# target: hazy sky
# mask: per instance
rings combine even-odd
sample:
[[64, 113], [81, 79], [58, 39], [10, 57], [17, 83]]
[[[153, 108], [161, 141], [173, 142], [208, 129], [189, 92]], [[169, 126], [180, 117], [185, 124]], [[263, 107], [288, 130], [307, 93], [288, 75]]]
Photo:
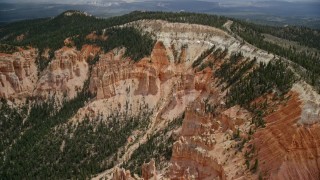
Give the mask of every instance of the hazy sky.
[[[119, 0], [55, 0], [54, 1], [50, 0], [0, 0], [0, 2], [4, 2], [19, 3], [25, 3], [29, 2], [38, 3], [56, 3], [73, 4], [82, 4], [88, 2], [119, 2]], [[280, 1], [297, 2], [316, 1], [320, 2], [320, 0], [278, 0], [276, 1]], [[120, 0], [121, 1], [129, 2], [146, 1], [171, 1], [169, 0]], [[242, 2], [247, 2], [268, 1], [272, 1], [270, 0], [240, 0], [236, 1], [232, 1], [237, 3]], [[218, 2], [226, 2], [226, 0], [203, 0], [201, 1]], [[231, 1], [229, 0], [229, 2], [233, 2]], [[175, 0], [170, 0], [173, 1]], [[184, 0], [179, 0], [182, 1]]]

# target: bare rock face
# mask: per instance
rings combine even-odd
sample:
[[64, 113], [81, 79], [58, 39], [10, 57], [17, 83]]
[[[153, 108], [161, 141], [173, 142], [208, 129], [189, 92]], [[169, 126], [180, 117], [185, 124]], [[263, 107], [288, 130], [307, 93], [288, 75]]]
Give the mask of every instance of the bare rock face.
[[[176, 64], [171, 61], [168, 54], [172, 54], [170, 47], [165, 45], [159, 40], [154, 47], [150, 58], [144, 58], [138, 62], [134, 63], [128, 59], [124, 60], [123, 56], [126, 49], [115, 49], [105, 54], [100, 54], [100, 59], [93, 68], [89, 88], [92, 94], [96, 94], [97, 100], [111, 101], [121, 100], [126, 97], [131, 97], [126, 100], [135, 99], [139, 99], [140, 102], [145, 101], [148, 105], [151, 108], [160, 103], [164, 105], [159, 111], [159, 115], [165, 115], [161, 118], [168, 118], [173, 119], [183, 112], [186, 106], [195, 99], [200, 93], [200, 92], [205, 90], [208, 85], [206, 82], [211, 78], [212, 71], [208, 70], [200, 73], [195, 74], [193, 70], [184, 64]], [[133, 104], [132, 107], [136, 107], [139, 105]], [[101, 112], [106, 110], [100, 109]]]
[[97, 94], [97, 99], [109, 98], [116, 95], [116, 87], [118, 82], [127, 80], [132, 79], [136, 79], [138, 82], [138, 86], [134, 93], [137, 95], [149, 95], [147, 94], [156, 95], [159, 88], [157, 83], [158, 75], [158, 70], [153, 66], [149, 64], [142, 60], [142, 61], [136, 64], [133, 64], [127, 61], [123, 61], [121, 58], [125, 52], [123, 51], [116, 52], [114, 51], [100, 57], [100, 60], [97, 64], [93, 69], [92, 73], [92, 77], [90, 85], [90, 91]]
[[142, 168], [142, 178], [144, 179], [153, 180], [157, 180], [157, 174], [155, 164], [155, 162], [153, 158], [149, 163], [145, 163], [143, 164], [141, 170]]
[[54, 94], [62, 96], [64, 95], [70, 98], [74, 97], [78, 91], [80, 91], [85, 81], [88, 77], [88, 66], [86, 61], [92, 59], [101, 49], [87, 44], [81, 51], [77, 51], [73, 48], [69, 48], [65, 47], [55, 52], [55, 57], [44, 72], [40, 74], [38, 71], [36, 63], [37, 51], [34, 49], [25, 50], [21, 49], [19, 51], [12, 54], [0, 54], [0, 97], [16, 99], [17, 98], [23, 98], [35, 96], [47, 97]]
[[166, 51], [166, 47], [164, 45], [162, 41], [158, 41], [155, 45], [152, 52], [151, 57], [152, 63], [154, 63], [158, 69], [162, 69], [168, 66], [170, 62], [169, 61], [168, 56]]
[[[127, 59], [123, 59], [124, 49], [115, 49], [105, 54], [101, 54], [99, 60], [92, 69], [89, 89], [92, 93], [96, 95], [96, 100], [90, 103], [79, 111], [72, 121], [81, 121], [82, 117], [90, 117], [93, 121], [100, 114], [107, 114], [113, 111], [127, 112], [130, 114], [135, 113], [139, 113], [143, 108], [151, 110], [153, 114], [151, 120], [154, 125], [154, 130], [158, 128], [164, 128], [165, 123], [176, 118], [184, 112], [187, 106], [200, 97], [202, 93], [206, 93], [211, 92], [212, 72], [210, 68], [197, 72], [193, 71], [191, 59], [188, 63], [180, 63], [186, 61], [186, 57], [191, 58], [195, 58], [201, 55], [201, 53], [212, 46], [207, 45], [203, 48], [202, 45], [196, 43], [192, 46], [198, 49], [203, 49], [196, 52], [192, 50], [188, 49], [183, 50], [183, 56], [180, 62], [174, 59], [172, 45], [181, 50], [184, 45], [179, 42], [174, 42], [167, 44], [159, 40], [154, 46], [150, 57], [146, 57], [135, 63]], [[208, 165], [206, 161], [209, 156], [204, 155], [201, 153], [195, 155], [200, 164], [204, 164], [205, 168], [210, 167], [199, 176], [208, 177], [223, 177], [222, 169], [219, 164], [214, 161]], [[142, 166], [144, 179], [158, 178], [153, 162]], [[195, 144], [203, 144], [210, 149], [214, 144], [214, 140], [201, 137], [200, 140], [195, 134], [191, 141]], [[138, 138], [131, 147], [138, 147], [138, 143], [141, 144], [148, 138]], [[129, 157], [131, 150], [128, 150], [128, 154], [123, 155], [124, 162]], [[177, 158], [185, 155], [184, 151], [179, 155], [177, 150]], [[212, 169], [216, 169], [214, 174], [209, 173]], [[186, 164], [179, 169], [188, 168]], [[106, 176], [102, 173], [98, 178]], [[211, 125], [207, 125], [207, 131]], [[140, 104], [144, 104], [141, 108]], [[112, 173], [108, 171], [105, 173]], [[121, 107], [127, 107], [126, 109]]]
[[201, 116], [198, 111], [200, 111], [199, 109], [194, 111], [195, 110], [188, 109], [186, 113], [181, 132], [181, 136], [178, 141], [174, 143], [173, 148], [173, 152], [171, 160], [172, 166], [170, 166], [170, 170], [169, 177], [175, 179], [183, 178], [184, 179], [225, 179], [225, 174], [222, 165], [213, 157], [209, 155], [209, 150], [212, 149], [215, 143], [215, 140], [212, 133], [210, 123], [210, 118], [205, 116]]
[[[319, 173], [320, 169], [317, 165], [320, 159], [318, 143], [320, 140], [319, 131], [320, 125], [319, 125], [316, 111], [309, 111], [318, 105], [320, 98], [312, 93], [306, 94], [307, 90], [295, 84], [296, 87], [288, 94], [289, 100], [282, 104], [272, 113], [265, 117], [266, 124], [266, 128], [260, 128], [254, 133], [253, 138], [244, 149], [243, 151], [238, 151], [239, 143], [236, 139], [232, 139], [235, 133], [239, 132], [238, 138], [243, 139], [249, 138], [247, 133], [252, 129], [251, 120], [251, 116], [249, 112], [239, 106], [235, 106], [223, 111], [217, 116], [213, 116], [206, 114], [204, 109], [200, 102], [188, 107], [182, 127], [179, 140], [173, 144], [173, 152], [171, 160], [172, 165], [169, 168], [169, 172], [165, 175], [170, 179], [257, 179], [258, 175], [264, 178], [271, 179], [319, 179]], [[256, 171], [251, 170], [256, 166]]]
[[139, 176], [135, 174], [134, 177], [132, 177], [130, 171], [122, 168], [116, 167], [113, 169], [112, 176], [112, 180], [158, 180], [157, 173], [155, 165], [155, 161], [153, 159], [148, 163], [144, 163], [141, 168], [142, 170], [142, 175], [140, 178]]
[[73, 48], [64, 47], [61, 49], [55, 52], [55, 56], [48, 66], [46, 71], [42, 75], [36, 88], [35, 93], [40, 96], [47, 97], [53, 94], [58, 95], [63, 95], [69, 98], [75, 97], [78, 91], [80, 91], [83, 86], [84, 82], [88, 77], [88, 73], [89, 69], [87, 62], [87, 60], [94, 57], [99, 50], [99, 48], [91, 46], [84, 46], [82, 50], [78, 51]]
[[130, 171], [128, 169], [127, 171], [123, 169], [121, 169], [117, 167], [116, 167], [113, 172], [113, 175], [112, 180], [135, 180], [135, 178], [131, 177]]
[[37, 54], [35, 49], [30, 49], [26, 50], [20, 49], [19, 51], [12, 54], [0, 54], [0, 97], [7, 98], [12, 98], [23, 97], [27, 94], [31, 94], [37, 80], [37, 67], [35, 63], [36, 54]]
[[173, 150], [173, 164], [171, 167], [170, 178], [197, 179], [225, 179], [225, 175], [222, 166], [218, 163], [216, 159], [215, 159], [205, 152], [205, 150], [199, 147], [195, 148], [192, 148], [192, 145], [185, 142], [183, 138], [176, 142], [175, 142]]
[[239, 105], [230, 108], [222, 112], [219, 118], [222, 123], [221, 122], [222, 131], [225, 131], [229, 129], [233, 131], [236, 131], [236, 127], [238, 127], [244, 123], [245, 123], [246, 120], [250, 119], [250, 116], [248, 111], [244, 109], [242, 109]]
[[[245, 57], [251, 57], [249, 58], [257, 57], [258, 61], [268, 62], [273, 59], [273, 55], [265, 51], [259, 49], [249, 44], [244, 44], [220, 29], [202, 25], [181, 23], [171, 23], [166, 21], [160, 20], [140, 20], [126, 24], [126, 26], [130, 26], [137, 27], [143, 31], [148, 32], [155, 34], [158, 41], [162, 41], [165, 46], [169, 49], [170, 47], [171, 51], [167, 53], [169, 58], [170, 62], [181, 63], [188, 65], [192, 64], [195, 59], [206, 49], [214, 45], [218, 48], [227, 48], [231, 51], [241, 51]], [[174, 45], [171, 44], [174, 42]]]
[[[229, 138], [236, 126], [242, 131], [246, 131], [249, 127], [250, 114], [238, 106], [228, 109], [222, 113], [222, 115], [215, 117], [210, 113], [206, 113], [204, 104], [196, 101], [194, 104], [187, 109], [178, 141], [174, 143], [172, 156], [169, 171], [166, 175], [169, 179], [228, 179], [241, 178], [245, 177], [250, 179], [252, 176], [243, 165], [245, 161], [241, 153], [237, 154], [235, 149], [231, 146], [235, 146], [235, 142]], [[242, 120], [235, 124], [235, 118], [238, 118]]]
[[[278, 108], [279, 109], [265, 118], [267, 124], [266, 128], [258, 130], [255, 134], [254, 144], [257, 150], [257, 156], [259, 163], [259, 168], [262, 174], [266, 174], [266, 177], [270, 179], [319, 179], [320, 169], [318, 165], [320, 158], [319, 150], [320, 134], [320, 127], [319, 123], [309, 124], [300, 124], [299, 120], [303, 119], [304, 112], [309, 110], [308, 101], [307, 101], [295, 91], [293, 91], [290, 98], [286, 104]], [[314, 116], [310, 116], [310, 118], [314, 118]]]

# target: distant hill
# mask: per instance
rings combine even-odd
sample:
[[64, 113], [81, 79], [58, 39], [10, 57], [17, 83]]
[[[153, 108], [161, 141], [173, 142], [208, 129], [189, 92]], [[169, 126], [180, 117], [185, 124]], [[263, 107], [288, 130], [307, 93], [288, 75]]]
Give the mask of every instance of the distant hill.
[[84, 3], [74, 4], [41, 4], [15, 3], [17, 4], [0, 3], [0, 23], [3, 24], [24, 19], [30, 19], [48, 17], [53, 17], [69, 9], [75, 9], [88, 12], [89, 13], [99, 17], [107, 17], [125, 14], [136, 10], [159, 11], [166, 11], [177, 12], [182, 11], [203, 13], [216, 14], [243, 19], [258, 23], [282, 26], [287, 24], [294, 25], [300, 25], [320, 29], [320, 11], [320, 2], [297, 2], [275, 1], [254, 1], [250, 3], [236, 3], [228, 1], [219, 2], [195, 1], [160, 1], [130, 2], [132, 3], [124, 2], [105, 3], [97, 1], [99, 3], [82, 4]]

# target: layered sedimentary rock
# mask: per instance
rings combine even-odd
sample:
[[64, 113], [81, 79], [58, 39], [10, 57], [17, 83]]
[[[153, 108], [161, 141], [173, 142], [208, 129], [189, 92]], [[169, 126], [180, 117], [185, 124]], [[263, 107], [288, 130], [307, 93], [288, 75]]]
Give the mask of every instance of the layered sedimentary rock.
[[[85, 116], [94, 119], [99, 114], [107, 114], [115, 111], [129, 113], [127, 114], [137, 113], [141, 111], [141, 104], [145, 104], [142, 108], [152, 110], [153, 115], [150, 124], [152, 124], [150, 133], [166, 127], [167, 123], [176, 118], [184, 112], [187, 106], [198, 98], [202, 93], [211, 92], [212, 71], [209, 67], [202, 71], [196, 72], [191, 68], [192, 64], [190, 59], [188, 64], [183, 63], [187, 58], [196, 58], [200, 56], [202, 52], [211, 47], [210, 45], [202, 45], [195, 42], [192, 47], [197, 47], [198, 51], [193, 51], [193, 49], [188, 49], [184, 44], [173, 42], [170, 46], [161, 41], [157, 41], [149, 57], [144, 58], [138, 62], [134, 63], [123, 57], [124, 49], [115, 49], [105, 54], [101, 54], [99, 60], [93, 68], [90, 83], [90, 91], [96, 95], [97, 100], [90, 103], [85, 107], [81, 109], [73, 119], [73, 121], [81, 120]], [[172, 56], [173, 50], [171, 47], [178, 49], [184, 49], [182, 54], [179, 61]], [[145, 143], [147, 138], [137, 138], [131, 146], [136, 147], [140, 144]], [[155, 177], [156, 171], [151, 175], [147, 173], [141, 176]], [[204, 161], [206, 156], [199, 156]], [[213, 143], [208, 139], [208, 144]], [[103, 174], [96, 178], [104, 177]], [[131, 150], [127, 150], [130, 155]], [[123, 157], [127, 157], [126, 153]], [[216, 177], [211, 175], [208, 177]]]
[[[25, 50], [20, 48], [19, 51], [12, 54], [0, 54], [0, 97], [10, 98], [14, 99], [18, 98], [23, 98], [35, 96], [49, 97], [51, 95], [56, 94], [64, 95], [70, 98], [74, 97], [78, 91], [80, 91], [83, 86], [84, 82], [88, 77], [88, 67], [87, 62], [93, 59], [96, 54], [100, 51], [100, 48], [86, 44], [81, 51], [78, 51], [73, 48], [64, 47], [56, 51], [52, 60], [43, 72], [40, 73], [38, 69], [37, 62], [38, 53], [36, 49], [27, 49]], [[45, 50], [44, 56], [48, 55], [48, 50]]]
[[155, 164], [155, 162], [153, 158], [149, 163], [145, 163], [143, 164], [141, 170], [142, 168], [142, 178], [144, 179], [153, 180], [157, 180], [158, 178], [157, 179], [157, 174]]
[[99, 50], [99, 48], [91, 46], [84, 46], [81, 51], [77, 51], [76, 49], [72, 48], [65, 47], [55, 52], [54, 59], [50, 63], [45, 71], [40, 78], [35, 91], [36, 94], [42, 96], [47, 97], [51, 95], [63, 95], [69, 98], [72, 98], [76, 96], [76, 93], [82, 89], [84, 81], [88, 79], [88, 75], [89, 67], [87, 61], [91, 60]]
[[157, 77], [156, 70], [154, 67], [141, 63], [134, 65], [128, 61], [125, 61], [121, 59], [124, 52], [120, 50], [119, 54], [113, 54], [116, 52], [111, 52], [101, 57], [99, 61], [92, 71], [92, 76], [90, 86], [90, 91], [97, 94], [97, 99], [109, 98], [116, 95], [116, 90], [117, 82], [124, 81], [130, 79], [136, 79], [139, 83], [138, 88], [134, 94], [148, 95], [149, 94], [156, 95], [158, 91], [158, 86], [156, 83]]
[[24, 96], [27, 94], [31, 94], [38, 79], [37, 74], [37, 67], [35, 63], [35, 58], [36, 60], [37, 53], [35, 49], [19, 49], [19, 51], [12, 54], [0, 54], [0, 97], [7, 98], [16, 98], [20, 96]]
[[[250, 58], [257, 57], [258, 61], [268, 62], [274, 58], [272, 54], [257, 48], [249, 44], [240, 41], [220, 29], [208, 26], [194, 24], [178, 23], [171, 23], [166, 21], [160, 20], [140, 20], [126, 24], [126, 26], [131, 26], [136, 27], [142, 30], [142, 31], [149, 32], [155, 35], [157, 40], [162, 41], [167, 48], [173, 50], [167, 54], [171, 62], [183, 62], [185, 66], [192, 64], [196, 57], [200, 55], [204, 50], [208, 49], [214, 45], [218, 48], [222, 48], [223, 49], [227, 48], [231, 51], [241, 51], [244, 56]], [[174, 43], [174, 46], [171, 45]]]
[[[178, 141], [174, 144], [171, 165], [166, 173], [162, 174], [162, 179], [188, 179], [207, 179], [258, 178], [246, 168], [244, 154], [235, 147], [240, 143], [232, 138], [237, 129], [244, 138], [251, 127], [251, 114], [238, 106], [227, 110], [219, 108], [216, 112], [209, 112], [219, 106], [223, 106], [225, 93], [216, 88], [217, 83], [213, 76], [214, 70], [218, 68], [230, 52], [241, 50], [246, 57], [258, 56], [260, 61], [267, 62], [274, 57], [264, 52], [242, 43], [220, 30], [205, 26], [163, 22], [163, 21], [146, 20], [130, 23], [124, 26], [133, 26], [154, 34], [157, 40], [150, 57], [146, 57], [136, 63], [118, 61], [122, 58], [114, 58], [120, 53], [111, 51], [107, 56], [100, 56], [100, 60], [93, 69], [90, 85], [90, 91], [97, 94], [98, 100], [87, 105], [90, 110], [90, 114], [99, 114], [117, 110], [125, 111], [122, 107], [128, 104], [129, 113], [139, 111], [137, 102], [145, 102], [153, 111], [151, 131], [156, 131], [165, 128], [165, 124], [185, 111], [186, 115], [179, 136]], [[214, 46], [218, 49], [229, 48], [230, 51], [217, 61], [213, 55], [200, 61], [212, 62], [215, 68], [209, 67], [195, 71], [192, 64], [206, 51]], [[89, 109], [84, 108], [76, 115], [79, 119], [89, 113]], [[137, 138], [137, 147], [147, 140]], [[210, 98], [210, 104], [216, 107], [209, 107], [204, 101]], [[129, 160], [130, 152], [123, 155]], [[97, 177], [104, 177], [103, 173]], [[105, 174], [112, 173], [106, 170]]]
[[265, 118], [267, 123], [266, 128], [260, 129], [254, 134], [255, 138], [253, 143], [257, 151], [257, 156], [259, 163], [259, 168], [262, 175], [269, 179], [318, 179], [320, 178], [319, 174], [320, 170], [319, 164], [320, 160], [319, 146], [320, 138], [320, 125], [318, 122], [320, 121], [320, 117], [316, 110], [312, 107], [319, 105], [319, 97], [306, 95], [307, 89], [303, 89], [302, 85], [295, 85], [287, 102]]
[[237, 150], [233, 148], [236, 144], [236, 142], [230, 138], [234, 132], [235, 126], [245, 133], [250, 127], [250, 114], [239, 107], [233, 107], [225, 111], [219, 116], [215, 117], [210, 113], [205, 112], [205, 106], [203, 103], [197, 102], [187, 109], [180, 134], [180, 138], [173, 146], [173, 152], [171, 160], [172, 165], [169, 167], [169, 171], [166, 175], [167, 178], [172, 179], [231, 179], [244, 177], [245, 173], [249, 179], [252, 176], [243, 165], [244, 159], [240, 151], [237, 155]]
[[208, 69], [199, 73], [195, 73], [190, 67], [183, 64], [177, 64], [170, 61], [168, 55], [172, 50], [165, 46], [162, 41], [158, 41], [154, 46], [150, 57], [144, 58], [138, 62], [134, 63], [128, 59], [123, 57], [125, 49], [115, 49], [105, 54], [101, 54], [99, 60], [93, 68], [92, 71], [89, 88], [92, 93], [95, 94], [98, 101], [94, 102], [95, 106], [92, 110], [98, 113], [107, 111], [99, 106], [111, 106], [111, 109], [116, 109], [114, 101], [118, 101], [119, 107], [121, 107], [128, 102], [133, 112], [137, 112], [140, 105], [134, 101], [145, 102], [151, 108], [160, 106], [161, 103], [163, 107], [159, 109], [158, 117], [165, 119], [173, 119], [183, 112], [186, 106], [195, 99], [196, 99], [200, 92], [205, 90], [208, 86], [207, 81], [211, 79], [212, 70]]
[[153, 159], [148, 163], [144, 163], [141, 168], [142, 172], [141, 172], [142, 174], [141, 179], [139, 176], [135, 174], [133, 178], [129, 170], [126, 170], [122, 168], [117, 167], [115, 168], [114, 169], [112, 173], [112, 180], [159, 180], [159, 178], [157, 176], [156, 168], [155, 166], [155, 162]]
[[112, 180], [134, 180], [136, 179], [132, 177], [130, 173], [130, 171], [118, 168], [119, 167], [116, 167], [113, 172], [113, 175]]

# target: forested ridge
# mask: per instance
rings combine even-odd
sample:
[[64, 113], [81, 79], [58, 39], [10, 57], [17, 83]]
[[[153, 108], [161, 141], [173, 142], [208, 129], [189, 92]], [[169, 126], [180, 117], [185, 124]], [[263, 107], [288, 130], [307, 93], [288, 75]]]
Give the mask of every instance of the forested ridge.
[[307, 27], [289, 26], [283, 27], [273, 26], [261, 25], [247, 22], [238, 20], [236, 20], [237, 24], [252, 30], [261, 34], [264, 33], [273, 35], [277, 37], [297, 42], [302, 45], [315, 48], [320, 50], [320, 43], [319, 45], [320, 38], [320, 34], [319, 30], [312, 29]]
[[288, 59], [300, 66], [306, 69], [306, 71], [302, 70], [297, 66], [294, 66], [298, 74], [306, 81], [316, 88], [320, 93], [320, 57], [317, 53], [305, 51], [300, 52], [293, 48], [288, 48], [282, 47], [276, 44], [265, 41], [264, 38], [263, 33], [268, 33], [272, 35], [281, 37], [288, 40], [292, 40], [309, 47], [320, 49], [319, 44], [320, 38], [320, 32], [316, 30], [312, 30], [308, 28], [288, 27], [273, 27], [258, 25], [253, 24], [240, 21], [238, 21], [233, 24], [231, 29], [234, 32], [246, 41], [255, 46], [262, 49], [274, 54]]
[[[136, 11], [122, 16], [107, 18], [109, 19], [101, 19], [81, 13], [76, 13], [68, 17], [65, 13], [72, 12], [79, 12], [77, 11], [67, 11], [52, 19], [51, 18], [34, 20], [28, 20], [9, 24], [1, 28], [0, 34], [1, 44], [7, 44], [19, 46], [32, 46], [40, 49], [49, 48], [55, 50], [60, 48], [64, 45], [63, 42], [66, 38], [78, 35], [81, 36], [85, 36], [93, 31], [97, 31], [130, 22], [143, 19], [160, 19], [175, 22], [181, 22], [203, 24], [217, 27], [221, 27], [227, 19], [225, 18], [212, 15], [189, 13], [180, 13], [158, 12], [142, 12]], [[15, 37], [22, 34], [26, 36], [22, 41], [15, 40]]]
[[[150, 55], [154, 44], [155, 43], [150, 34], [142, 34], [136, 29], [132, 27], [125, 27], [121, 28], [114, 28], [106, 29], [103, 33], [107, 36], [107, 40], [99, 39], [88, 39], [85, 35], [77, 36], [72, 38], [78, 50], [85, 44], [93, 44], [98, 46], [102, 48], [106, 52], [118, 47], [125, 47], [126, 51], [124, 55], [131, 58], [135, 61], [139, 60], [146, 56]], [[98, 32], [98, 34], [103, 34], [102, 32]]]
[[[9, 24], [1, 28], [0, 33], [1, 52], [14, 52], [14, 46], [30, 46], [37, 47], [40, 51], [46, 48], [48, 48], [54, 51], [60, 48], [64, 45], [64, 40], [69, 37], [73, 37], [79, 50], [84, 43], [94, 43], [103, 47], [106, 51], [117, 46], [122, 46], [127, 47], [128, 51], [126, 55], [132, 57], [132, 59], [137, 60], [142, 57], [150, 54], [153, 43], [151, 39], [150, 35], [143, 35], [130, 27], [129, 29], [115, 28], [109, 29], [107, 33], [111, 33], [111, 39], [107, 42], [99, 41], [91, 42], [85, 39], [85, 36], [94, 31], [98, 32], [119, 25], [142, 19], [159, 19], [174, 22], [192, 23], [206, 25], [221, 28], [228, 18], [221, 16], [182, 12], [178, 13], [164, 12], [145, 12], [135, 11], [126, 15], [102, 19], [87, 15], [83, 13], [76, 13], [70, 16], [65, 15], [68, 12], [78, 12], [76, 11], [67, 11], [54, 18], [21, 21]], [[298, 52], [293, 48], [287, 49], [275, 44], [264, 41], [263, 33], [265, 33], [289, 40], [297, 42], [308, 47], [319, 49], [320, 32], [309, 28], [288, 26], [289, 27], [275, 27], [255, 24], [233, 19], [232, 31], [248, 42], [271, 53], [287, 58], [307, 69], [307, 73], [303, 75], [308, 82], [316, 87], [320, 86], [319, 78], [320, 66], [319, 56], [311, 52]], [[22, 34], [25, 36], [23, 40], [17, 40], [16, 37]]]

